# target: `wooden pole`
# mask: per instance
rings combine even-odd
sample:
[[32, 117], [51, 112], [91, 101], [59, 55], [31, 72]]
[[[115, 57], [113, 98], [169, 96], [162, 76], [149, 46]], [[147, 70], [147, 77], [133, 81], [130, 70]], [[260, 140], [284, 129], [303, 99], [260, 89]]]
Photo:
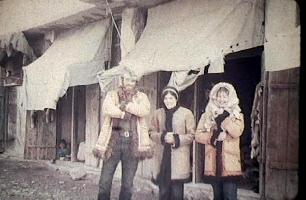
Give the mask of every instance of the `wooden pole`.
[[[193, 141], [193, 152], [192, 152], [193, 154], [192, 159], [193, 157], [192, 164], [192, 183], [195, 183], [196, 181], [196, 162], [197, 164], [196, 160], [197, 156], [196, 158], [196, 152], [197, 148], [196, 147], [196, 143], [194, 139]], [[194, 97], [193, 105], [193, 109], [194, 117], [196, 117], [197, 109], [197, 90], [198, 86], [197, 79], [194, 84], [194, 92], [193, 99]]]
[[266, 162], [266, 142], [267, 126], [267, 122], [268, 112], [267, 108], [268, 104], [269, 86], [269, 72], [266, 72], [264, 75], [263, 86], [263, 91], [262, 96], [263, 100], [262, 119], [262, 132], [260, 138], [260, 147], [261, 145], [260, 152], [260, 161], [259, 165], [260, 169], [259, 178], [259, 193], [262, 199], [263, 198], [264, 200], [265, 196], [265, 182]]
[[72, 98], [71, 109], [72, 107], [71, 114], [71, 162], [76, 162], [77, 160], [77, 154], [76, 150], [77, 144], [75, 126], [75, 87], [72, 87]]
[[8, 111], [9, 99], [9, 95], [8, 88], [4, 87], [4, 138], [3, 136], [4, 140], [4, 148], [6, 151], [7, 147], [8, 133]]

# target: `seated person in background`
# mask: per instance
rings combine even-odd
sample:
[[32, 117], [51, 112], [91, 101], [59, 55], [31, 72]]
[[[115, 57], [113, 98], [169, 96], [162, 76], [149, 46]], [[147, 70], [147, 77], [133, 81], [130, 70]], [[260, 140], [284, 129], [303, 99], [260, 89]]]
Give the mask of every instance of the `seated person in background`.
[[68, 147], [67, 146], [67, 142], [63, 139], [62, 138], [59, 144], [58, 151], [58, 157], [59, 155], [60, 159], [65, 159], [63, 158], [69, 157], [70, 152], [69, 151]]

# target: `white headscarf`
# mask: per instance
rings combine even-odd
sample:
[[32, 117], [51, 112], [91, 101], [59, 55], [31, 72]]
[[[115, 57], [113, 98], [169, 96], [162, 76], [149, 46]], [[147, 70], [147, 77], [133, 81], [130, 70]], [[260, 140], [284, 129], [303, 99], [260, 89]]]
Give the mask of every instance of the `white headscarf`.
[[[205, 113], [207, 114], [209, 121], [205, 122], [206, 126], [209, 126], [205, 128], [210, 128], [215, 122], [214, 123], [214, 118], [220, 114], [222, 114], [225, 109], [229, 113], [231, 118], [235, 118], [240, 119], [241, 117], [240, 112], [241, 114], [241, 110], [238, 104], [239, 104], [239, 100], [237, 96], [236, 92], [234, 88], [231, 84], [223, 82], [220, 82], [214, 86], [210, 92], [209, 99], [209, 101], [205, 109]], [[226, 106], [222, 108], [223, 107], [220, 107], [217, 101], [217, 94], [220, 88], [224, 88], [228, 90], [229, 92], [229, 100]]]

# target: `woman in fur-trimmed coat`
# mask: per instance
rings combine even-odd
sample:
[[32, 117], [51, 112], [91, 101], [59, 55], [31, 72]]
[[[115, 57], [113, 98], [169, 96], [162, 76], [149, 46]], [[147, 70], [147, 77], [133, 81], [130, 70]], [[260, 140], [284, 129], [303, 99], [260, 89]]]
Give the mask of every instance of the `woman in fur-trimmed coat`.
[[152, 118], [149, 132], [151, 139], [155, 142], [154, 155], [154, 165], [153, 180], [159, 187], [159, 200], [183, 200], [184, 183], [188, 182], [190, 178], [190, 173], [191, 169], [190, 164], [190, 145], [194, 139], [195, 123], [194, 117], [192, 113], [189, 109], [179, 106], [178, 101], [179, 97], [176, 89], [172, 87], [166, 87], [162, 93], [162, 97], [164, 104], [163, 108], [156, 110]]
[[239, 140], [244, 128], [244, 118], [238, 105], [239, 101], [234, 87], [228, 83], [221, 82], [215, 85], [210, 92], [210, 98], [204, 113], [202, 114], [196, 131], [195, 140], [200, 143], [205, 144], [205, 157], [204, 178], [212, 180], [212, 184], [214, 193], [214, 199], [237, 199], [237, 189], [236, 180], [242, 175], [241, 166]]

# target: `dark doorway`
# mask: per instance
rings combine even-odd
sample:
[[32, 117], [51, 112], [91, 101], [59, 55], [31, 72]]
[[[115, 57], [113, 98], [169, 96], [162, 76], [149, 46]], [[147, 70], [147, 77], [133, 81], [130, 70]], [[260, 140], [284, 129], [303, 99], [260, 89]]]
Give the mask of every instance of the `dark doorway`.
[[244, 114], [245, 122], [245, 128], [243, 133], [241, 137], [241, 147], [244, 154], [243, 156], [243, 160], [246, 161], [250, 159], [250, 150], [251, 152], [250, 146], [252, 137], [251, 136], [251, 119], [250, 119], [255, 91], [256, 85], [260, 82], [261, 76], [261, 56], [256, 56], [252, 57], [240, 58], [235, 59], [227, 60], [225, 66], [225, 74], [228, 78], [229, 82], [233, 84], [237, 92], [238, 97], [240, 101], [239, 105], [240, 105], [241, 109]]
[[252, 138], [251, 123], [251, 115], [255, 92], [256, 86], [261, 80], [261, 56], [262, 48], [254, 48], [256, 49], [246, 50], [244, 55], [242, 51], [236, 56], [231, 54], [226, 60], [224, 69], [225, 73], [225, 78], [235, 87], [239, 100], [240, 100], [239, 105], [241, 109], [244, 116], [245, 127], [242, 135], [240, 138], [240, 145], [241, 153], [242, 169], [246, 178], [241, 181], [240, 188], [251, 189], [258, 193], [259, 191], [259, 163], [255, 159], [251, 159], [251, 142]]
[[[71, 161], [77, 161], [77, 154], [79, 147], [80, 143], [85, 141], [85, 134], [86, 112], [86, 96], [85, 94], [86, 90], [85, 86], [77, 86], [73, 87], [70, 87], [67, 91], [65, 95], [59, 99], [57, 106], [57, 118], [58, 118], [56, 127], [57, 143], [57, 147], [63, 139], [66, 141], [68, 149], [71, 154]], [[68, 160], [70, 158], [68, 155]]]

